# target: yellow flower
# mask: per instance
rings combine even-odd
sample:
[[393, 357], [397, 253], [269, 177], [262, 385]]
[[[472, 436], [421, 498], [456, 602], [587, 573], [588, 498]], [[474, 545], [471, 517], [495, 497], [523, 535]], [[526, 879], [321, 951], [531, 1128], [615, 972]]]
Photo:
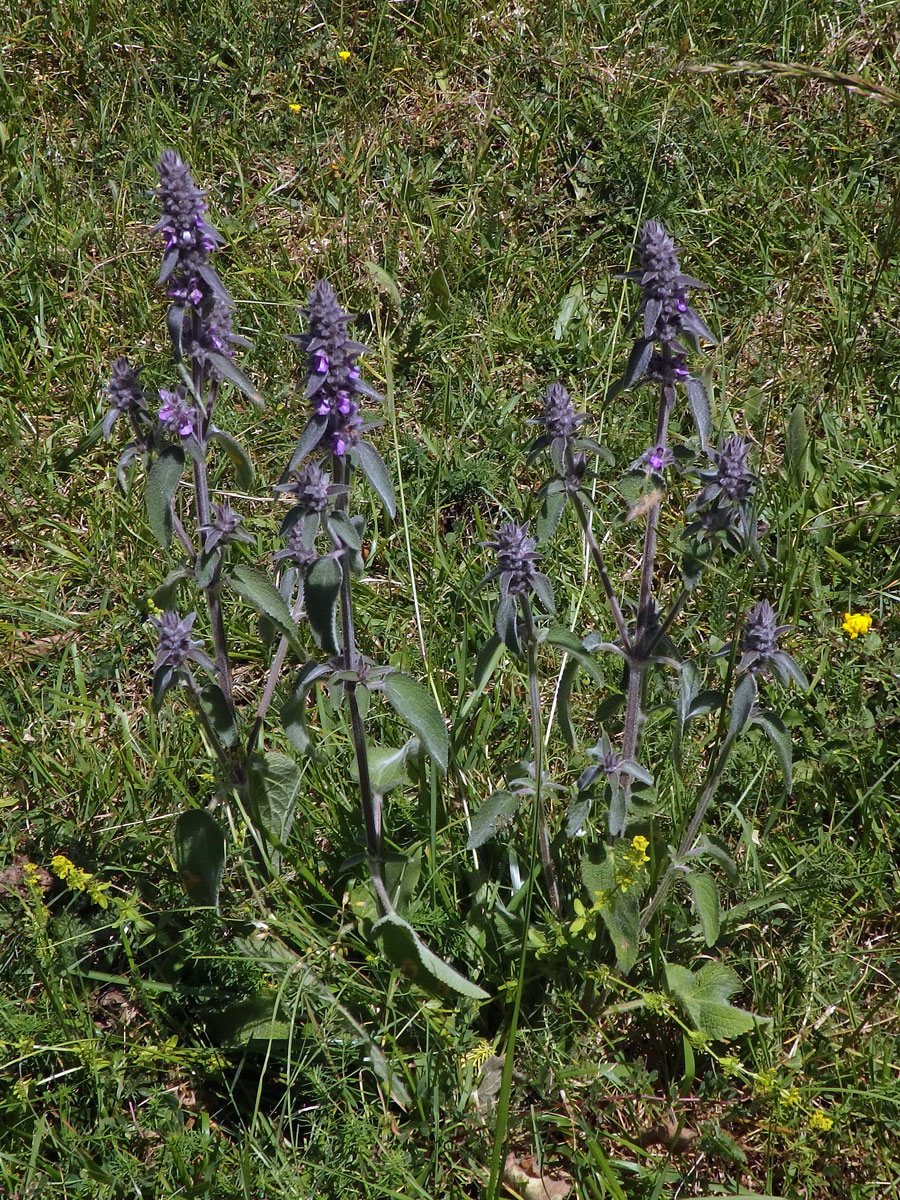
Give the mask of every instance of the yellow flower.
[[631, 848], [634, 853], [630, 856], [635, 865], [641, 865], [650, 861], [646, 852], [649, 845], [648, 839], [640, 835], [636, 835], [631, 842]]
[[288, 106], [289, 110], [294, 113], [301, 113], [301, 105], [296, 103], [290, 103]]
[[79, 868], [66, 856], [58, 854], [51, 857], [51, 871], [74, 891], [86, 893], [92, 901], [98, 904], [101, 908], [106, 909], [109, 903], [108, 897], [104, 893], [110, 887], [110, 883], [101, 883], [95, 879], [94, 875]]
[[348, 50], [340, 50], [338, 53], [338, 57], [343, 61], [347, 61], [351, 56], [351, 52]]
[[867, 634], [872, 623], [872, 618], [869, 614], [863, 613], [853, 613], [847, 612], [842, 625], [842, 629], [848, 633], [851, 639], [855, 639], [859, 634]]
[[811, 1131], [826, 1133], [830, 1131], [833, 1127], [833, 1120], [816, 1108], [810, 1115], [808, 1119], [808, 1126]]

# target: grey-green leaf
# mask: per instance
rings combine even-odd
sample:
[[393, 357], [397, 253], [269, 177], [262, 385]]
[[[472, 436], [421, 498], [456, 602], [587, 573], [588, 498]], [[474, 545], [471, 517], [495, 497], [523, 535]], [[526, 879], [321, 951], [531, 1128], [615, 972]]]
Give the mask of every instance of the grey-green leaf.
[[690, 871], [687, 875], [687, 881], [691, 890], [695, 911], [700, 921], [707, 947], [714, 946], [720, 933], [721, 911], [717, 886], [712, 876], [704, 872]]
[[279, 870], [281, 856], [278, 847], [285, 845], [288, 839], [301, 792], [301, 771], [294, 760], [277, 752], [254, 755], [251, 760], [249, 776], [250, 794], [254, 809], [254, 819], [259, 822], [260, 831], [275, 848], [270, 856], [274, 870]]
[[341, 585], [342, 574], [340, 564], [334, 557], [326, 556], [316, 561], [304, 580], [304, 593], [305, 607], [311, 630], [318, 646], [326, 653], [335, 655], [338, 651], [337, 630], [337, 602]]
[[751, 714], [757, 695], [757, 686], [755, 676], [749, 672], [740, 676], [733, 695], [728, 734], [728, 740], [732, 741], [744, 730], [750, 719]]
[[392, 483], [384, 463], [377, 451], [367, 442], [362, 440], [357, 442], [352, 451], [353, 458], [378, 495], [389, 515], [394, 518], [396, 509]]
[[787, 792], [790, 793], [792, 785], [792, 748], [790, 736], [782, 721], [776, 714], [769, 712], [762, 712], [755, 715], [754, 722], [762, 728], [776, 752]]
[[256, 475], [249, 455], [243, 446], [227, 433], [219, 428], [210, 429], [209, 438], [221, 446], [234, 466], [236, 482], [239, 488], [246, 490], [252, 487]]
[[384, 678], [384, 694], [395, 711], [418, 735], [425, 750], [431, 757], [442, 773], [447, 773], [449, 753], [449, 736], [443, 717], [431, 693], [415, 680], [401, 672], [393, 671]]
[[517, 795], [505, 790], [497, 790], [486, 800], [472, 818], [470, 834], [465, 847], [469, 850], [477, 849], [496, 835], [499, 830], [510, 821], [522, 799], [522, 795]]
[[412, 926], [394, 911], [379, 920], [373, 927], [372, 934], [379, 939], [386, 957], [403, 971], [407, 977], [428, 992], [439, 995], [454, 992], [464, 997], [477, 1000], [489, 1000], [489, 994], [461, 974], [431, 951], [418, 936]]
[[217, 821], [208, 811], [197, 809], [182, 813], [176, 821], [174, 840], [176, 866], [183, 886], [190, 900], [198, 906], [213, 907], [219, 912], [218, 898], [225, 861], [225, 837]]
[[236, 745], [239, 737], [236, 713], [228, 703], [222, 691], [217, 684], [211, 682], [204, 685], [200, 693], [200, 704], [206, 716], [212, 731], [223, 748], [229, 749]]
[[148, 523], [153, 534], [163, 547], [167, 548], [171, 542], [173, 531], [173, 504], [174, 496], [184, 468], [185, 456], [181, 447], [170, 446], [165, 448], [151, 466], [146, 482], [146, 508]]
[[272, 622], [294, 647], [298, 647], [297, 629], [288, 605], [276, 587], [267, 576], [240, 562], [231, 572], [228, 581], [235, 592], [250, 602], [260, 615]]

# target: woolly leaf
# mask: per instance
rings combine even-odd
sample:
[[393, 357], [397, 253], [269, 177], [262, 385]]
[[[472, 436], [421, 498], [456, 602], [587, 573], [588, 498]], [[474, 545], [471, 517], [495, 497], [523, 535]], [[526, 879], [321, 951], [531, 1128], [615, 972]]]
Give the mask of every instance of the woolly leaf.
[[239, 563], [234, 568], [227, 580], [236, 593], [246, 600], [265, 618], [278, 628], [294, 647], [298, 647], [297, 630], [289, 606], [278, 590], [268, 577], [243, 563]]
[[418, 735], [425, 750], [431, 757], [442, 773], [446, 774], [448, 766], [449, 740], [446, 724], [430, 692], [409, 676], [397, 671], [393, 671], [384, 678], [384, 694], [395, 711]]
[[392, 483], [382, 458], [370, 443], [360, 440], [353, 448], [351, 454], [353, 460], [363, 473], [378, 495], [389, 515], [394, 518], [396, 509]]
[[372, 935], [379, 939], [386, 957], [403, 971], [408, 978], [428, 992], [441, 996], [451, 992], [470, 999], [485, 1000], [489, 998], [487, 993], [433, 953], [418, 936], [412, 926], [393, 911], [383, 917], [373, 926]]
[[512, 818], [522, 798], [521, 794], [514, 794], [505, 790], [500, 790], [493, 793], [472, 818], [471, 830], [465, 847], [469, 850], [477, 849], [496, 835], [499, 830]]
[[247, 490], [252, 487], [255, 477], [253, 465], [245, 448], [227, 433], [220, 429], [214, 428], [209, 431], [209, 439], [221, 445], [227, 456], [234, 466], [236, 483], [240, 489]]
[[146, 489], [146, 508], [148, 523], [153, 534], [164, 548], [168, 547], [172, 540], [174, 519], [173, 506], [174, 496], [184, 468], [185, 456], [181, 447], [169, 446], [162, 451], [151, 467], [147, 478]]
[[217, 821], [208, 811], [197, 809], [182, 813], [176, 821], [174, 841], [176, 867], [183, 886], [190, 900], [198, 906], [214, 907], [218, 913], [218, 895], [225, 864], [225, 837]]
[[312, 633], [317, 645], [327, 654], [338, 653], [337, 630], [337, 602], [340, 591], [342, 576], [340, 564], [331, 555], [317, 559], [304, 580], [304, 595], [306, 611]]

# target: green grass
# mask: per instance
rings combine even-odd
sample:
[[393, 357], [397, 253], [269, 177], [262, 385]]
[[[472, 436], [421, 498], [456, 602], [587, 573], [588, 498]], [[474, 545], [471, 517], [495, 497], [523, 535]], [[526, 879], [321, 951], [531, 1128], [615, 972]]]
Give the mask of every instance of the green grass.
[[[527, 745], [525, 680], [511, 668], [475, 704], [447, 785], [433, 801], [427, 783], [389, 797], [389, 834], [399, 855], [423, 855], [409, 916], [424, 938], [492, 993], [484, 1008], [429, 999], [378, 954], [355, 902], [367, 899], [358, 808], [342, 722], [321, 711], [329, 758], [312, 768], [281, 876], [259, 897], [244, 823], [232, 816], [220, 922], [186, 907], [171, 855], [175, 816], [212, 798], [211, 765], [193, 723], [176, 705], [150, 716], [148, 600], [168, 567], [147, 529], [139, 495], [116, 492], [112, 445], [69, 456], [97, 420], [110, 359], [124, 353], [145, 364], [148, 387], [170, 383], [151, 190], [160, 149], [176, 146], [208, 193], [212, 220], [229, 241], [217, 262], [254, 346], [241, 363], [268, 399], [264, 413], [227, 401], [227, 426], [252, 446], [260, 483], [241, 503], [261, 559], [276, 546], [271, 491], [305, 417], [288, 334], [311, 285], [327, 275], [373, 347], [367, 370], [380, 385], [389, 352], [397, 418], [377, 435], [387, 463], [403, 470], [404, 519], [391, 526], [372, 513], [372, 554], [359, 608], [362, 650], [430, 682], [448, 717], [464, 704], [492, 617], [481, 543], [503, 518], [523, 514], [538, 477], [523, 461], [541, 391], [558, 376], [597, 418], [603, 439], [625, 464], [649, 444], [652, 411], [643, 391], [600, 403], [623, 361], [633, 297], [615, 278], [642, 217], [663, 218], [679, 241], [684, 268], [713, 285], [696, 303], [723, 340], [713, 352], [715, 424], [757, 440], [774, 563], [751, 583], [797, 625], [791, 646], [815, 686], [783, 695], [797, 778], [786, 798], [769, 751], [755, 737], [744, 742], [708, 823], [740, 864], [715, 954], [744, 980], [737, 1003], [772, 1020], [730, 1045], [693, 1043], [660, 990], [660, 957], [698, 966], [706, 954], [686, 898], [627, 984], [610, 971], [610, 950], [539, 917], [544, 946], [530, 961], [512, 1079], [510, 1148], [570, 1177], [578, 1200], [752, 1194], [861, 1200], [900, 1195], [896, 892], [900, 810], [896, 752], [900, 559], [897, 508], [900, 106], [803, 73], [697, 71], [708, 64], [771, 61], [853, 74], [892, 88], [900, 23], [893, 3], [612, 5], [324, 4], [306, 9], [246, 1], [148, 7], [68, 0], [39, 13], [7, 6], [2, 60], [0, 347], [0, 646], [0, 792], [4, 875], [0, 877], [0, 1190], [14, 1197], [479, 1197], [485, 1189], [494, 1127], [475, 1095], [484, 1058], [501, 1050], [518, 960], [513, 930], [472, 909], [507, 872], [505, 853], [487, 847], [480, 876], [465, 851], [465, 822]], [[601, 593], [584, 579], [575, 530], [565, 529], [548, 569], [561, 612], [610, 633]], [[723, 574], [703, 585], [702, 615], [681, 631], [706, 647], [725, 641], [750, 580]], [[132, 905], [103, 909], [48, 874], [29, 887], [22, 864], [46, 868], [63, 853]], [[251, 697], [262, 678], [255, 621], [246, 605], [233, 614], [239, 693]], [[632, 528], [608, 526], [616, 584], [632, 588], [637, 555]], [[784, 458], [787, 422], [798, 404], [805, 409], [809, 461], [793, 472]], [[365, 1030], [410, 1098], [400, 1108], [372, 1066]], [[845, 610], [872, 612], [873, 633], [849, 643], [839, 629]], [[647, 1133], [671, 1120], [694, 1134], [680, 1151]], [[253, 1037], [247, 1014], [276, 1000], [277, 1028]], [[370, 260], [398, 281], [400, 310], [364, 264]], [[568, 779], [568, 751], [552, 738], [550, 768]], [[390, 743], [400, 726], [379, 715], [375, 736]], [[689, 806], [676, 796], [661, 838]], [[834, 1122], [829, 1132], [808, 1127], [816, 1109]], [[611, 520], [619, 500], [602, 489], [600, 504]], [[648, 746], [663, 746], [662, 728], [650, 721]]]

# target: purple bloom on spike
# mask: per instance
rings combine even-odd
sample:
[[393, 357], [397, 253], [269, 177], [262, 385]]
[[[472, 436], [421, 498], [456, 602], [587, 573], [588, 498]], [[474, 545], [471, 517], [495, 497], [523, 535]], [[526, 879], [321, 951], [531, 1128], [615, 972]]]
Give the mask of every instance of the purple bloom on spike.
[[162, 153], [157, 169], [160, 183], [157, 193], [163, 215], [153, 230], [164, 234], [166, 253], [160, 277], [161, 283], [171, 279], [167, 294], [176, 302], [198, 305], [205, 294], [202, 282], [202, 271], [215, 248], [222, 243], [222, 237], [203, 219], [206, 208], [205, 193], [196, 186], [186, 165], [175, 151], [167, 150]]
[[536, 539], [530, 536], [526, 527], [509, 521], [501, 526], [496, 536], [496, 541], [488, 544], [497, 553], [497, 566], [488, 576], [499, 575], [502, 595], [526, 595], [533, 591], [536, 573], [535, 565], [542, 556], [536, 552]]
[[137, 371], [132, 368], [127, 358], [120, 357], [113, 362], [106, 391], [110, 405], [103, 422], [103, 432], [106, 439], [110, 437], [114, 423], [121, 414], [129, 417], [136, 432], [138, 423], [148, 411], [144, 392], [140, 384]]
[[330, 285], [323, 279], [311, 292], [304, 312], [308, 322], [306, 331], [295, 339], [305, 350], [307, 357], [306, 395], [314, 419], [320, 419], [321, 431], [316, 445], [324, 442], [335, 456], [342, 457], [358, 441], [360, 425], [358, 395], [363, 394], [379, 400], [376, 393], [362, 381], [357, 359], [367, 348], [349, 338], [348, 328], [351, 317], [340, 306]]
[[214, 671], [215, 667], [211, 659], [202, 649], [202, 643], [193, 639], [191, 633], [196, 616], [195, 611], [182, 619], [176, 611], [165, 611], [158, 617], [151, 617], [150, 621], [156, 628], [159, 634], [159, 638], [154, 667], [155, 672], [165, 667], [175, 671], [182, 669], [187, 661], [192, 661], [210, 671]]
[[183, 388], [179, 388], [176, 392], [160, 389], [159, 394], [162, 401], [159, 411], [159, 420], [164, 430], [168, 433], [184, 439], [198, 436], [201, 424], [200, 415], [195, 406], [189, 401]]

